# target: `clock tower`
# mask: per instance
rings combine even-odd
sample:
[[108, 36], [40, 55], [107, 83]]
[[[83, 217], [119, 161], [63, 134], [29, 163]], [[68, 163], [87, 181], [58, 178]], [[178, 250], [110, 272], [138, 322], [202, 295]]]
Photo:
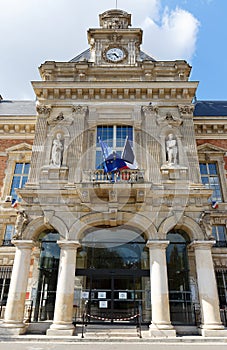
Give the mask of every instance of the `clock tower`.
[[141, 60], [140, 53], [140, 46], [142, 42], [142, 30], [138, 28], [130, 28], [131, 24], [131, 15], [121, 10], [116, 9], [105, 12], [99, 16], [100, 22], [100, 28], [94, 29], [89, 29], [88, 34], [88, 41], [90, 45], [90, 62], [92, 62], [96, 65], [108, 65], [111, 63], [115, 65], [135, 65]]

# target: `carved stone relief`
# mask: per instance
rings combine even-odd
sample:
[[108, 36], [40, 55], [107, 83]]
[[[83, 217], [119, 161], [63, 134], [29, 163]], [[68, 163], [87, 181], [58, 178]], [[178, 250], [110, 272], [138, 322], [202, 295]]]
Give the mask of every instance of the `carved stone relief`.
[[28, 218], [27, 214], [23, 211], [19, 211], [18, 210], [17, 217], [15, 225], [15, 232], [12, 238], [15, 240], [17, 239], [21, 239], [22, 237], [22, 235], [25, 225], [29, 224], [28, 223]]
[[52, 109], [53, 108], [49, 105], [44, 105], [38, 104], [36, 107], [36, 109], [38, 113], [38, 114], [43, 115], [49, 116]]
[[88, 106], [74, 105], [72, 108], [72, 113], [73, 113], [81, 115], [86, 116], [86, 114], [88, 110]]

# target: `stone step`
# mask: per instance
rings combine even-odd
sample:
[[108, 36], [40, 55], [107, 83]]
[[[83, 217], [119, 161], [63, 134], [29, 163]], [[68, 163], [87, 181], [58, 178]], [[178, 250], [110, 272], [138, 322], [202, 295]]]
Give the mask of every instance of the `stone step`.
[[134, 325], [115, 325], [117, 324], [109, 325], [100, 325], [90, 324], [85, 327], [85, 331], [84, 334], [86, 338], [115, 338], [132, 338], [139, 337], [139, 334], [136, 326]]

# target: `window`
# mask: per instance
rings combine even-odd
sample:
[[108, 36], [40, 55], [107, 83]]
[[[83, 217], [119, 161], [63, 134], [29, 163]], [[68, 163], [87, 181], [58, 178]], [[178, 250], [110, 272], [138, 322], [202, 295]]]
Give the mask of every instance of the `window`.
[[224, 225], [213, 225], [212, 228], [212, 236], [215, 238], [216, 242], [216, 247], [227, 247], [226, 229]]
[[219, 270], [221, 271], [216, 271], [216, 275], [217, 285], [219, 297], [220, 307], [222, 308], [227, 306], [227, 271], [225, 270]]
[[96, 169], [98, 169], [102, 168], [103, 158], [103, 156], [101, 148], [99, 142], [99, 138], [104, 142], [111, 148], [116, 151], [117, 154], [120, 155], [124, 147], [126, 138], [128, 137], [128, 140], [131, 141], [131, 145], [132, 147], [133, 135], [133, 130], [132, 126], [126, 126], [128, 125], [120, 126], [116, 126], [102, 125], [97, 127], [96, 156]]
[[168, 275], [169, 295], [170, 306], [171, 320], [173, 324], [195, 324], [194, 309], [192, 301], [192, 297], [190, 287], [189, 275], [189, 271], [188, 252], [187, 247], [190, 241], [187, 233], [182, 230], [173, 230], [167, 234], [167, 238], [170, 242], [166, 250], [167, 266]]
[[30, 166], [30, 163], [16, 163], [15, 165], [13, 177], [11, 185], [10, 195], [15, 199], [18, 199], [18, 197], [16, 193], [16, 189], [24, 187], [28, 179], [28, 175]]
[[2, 306], [6, 305], [8, 294], [10, 282], [12, 269], [11, 267], [0, 267], [0, 312], [1, 310], [0, 315], [1, 318]]
[[40, 237], [41, 249], [40, 253], [39, 270], [39, 276], [38, 289], [33, 291], [35, 296], [36, 294], [36, 299], [34, 315], [34, 321], [38, 321], [53, 320], [55, 303], [57, 282], [58, 276], [59, 261], [60, 255], [60, 248], [57, 242], [60, 237], [58, 233], [54, 232], [43, 232]]
[[206, 188], [214, 190], [211, 197], [211, 201], [216, 201], [221, 202], [223, 201], [222, 196], [220, 182], [219, 176], [217, 168], [217, 164], [213, 162], [214, 163], [200, 163], [200, 170], [202, 182]]
[[12, 245], [11, 241], [14, 231], [14, 225], [10, 224], [6, 225], [6, 226], [4, 238], [2, 245], [6, 246], [10, 246]]

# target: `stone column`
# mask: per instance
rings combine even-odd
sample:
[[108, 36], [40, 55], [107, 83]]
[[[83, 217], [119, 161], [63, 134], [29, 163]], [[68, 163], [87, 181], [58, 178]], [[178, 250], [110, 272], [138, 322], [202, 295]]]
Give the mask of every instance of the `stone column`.
[[201, 334], [204, 336], [226, 336], [227, 332], [221, 322], [220, 315], [218, 294], [216, 281], [213, 262], [212, 258], [211, 249], [215, 241], [195, 241], [190, 245], [194, 248], [195, 254], [196, 266], [198, 287], [200, 304], [201, 308], [202, 317]]
[[60, 335], [73, 335], [75, 328], [72, 323], [73, 311], [74, 287], [75, 276], [76, 260], [77, 249], [81, 244], [77, 241], [57, 241], [61, 249], [58, 279], [56, 298], [55, 304], [54, 319], [53, 323], [47, 331], [47, 335], [55, 336]]
[[147, 246], [149, 247], [150, 263], [150, 271], [151, 293], [152, 317], [152, 322], [150, 326], [150, 337], [176, 337], [176, 332], [172, 325], [170, 321], [169, 296], [168, 289], [167, 267], [166, 260], [166, 248], [170, 241], [160, 241], [148, 241]]
[[30, 240], [16, 240], [11, 242], [16, 246], [16, 250], [9, 291], [5, 313], [5, 317], [3, 322], [0, 326], [0, 334], [3, 335], [10, 334], [15, 335], [24, 334], [26, 330], [26, 326], [24, 322], [24, 312], [27, 286], [29, 274], [31, 254], [32, 248], [34, 246], [34, 242]]

